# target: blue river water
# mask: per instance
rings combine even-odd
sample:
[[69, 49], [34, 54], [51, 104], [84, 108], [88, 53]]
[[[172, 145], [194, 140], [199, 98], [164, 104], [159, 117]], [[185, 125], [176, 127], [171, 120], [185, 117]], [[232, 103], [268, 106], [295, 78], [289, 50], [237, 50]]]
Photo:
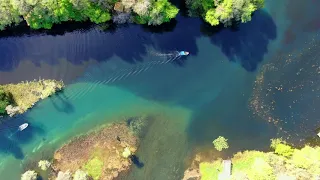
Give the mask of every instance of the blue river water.
[[[73, 137], [106, 123], [121, 121], [126, 117], [144, 115], [154, 115], [155, 119], [143, 138], [137, 155], [144, 166], [134, 168], [122, 179], [181, 179], [189, 158], [198, 148], [211, 148], [213, 139], [220, 135], [229, 139], [230, 148], [225, 152], [226, 157], [237, 151], [247, 149], [267, 150], [270, 138], [283, 136], [292, 142], [297, 143], [315, 135], [315, 129], [320, 126], [320, 96], [319, 34], [320, 22], [319, 0], [284, 0], [279, 2], [266, 0], [266, 7], [255, 14], [250, 22], [233, 29], [212, 28], [205, 24], [198, 18], [189, 18], [179, 15], [176, 20], [165, 26], [154, 28], [131, 25], [105, 31], [102, 26], [82, 27], [69, 32], [18, 33], [0, 32], [0, 84], [43, 78], [62, 79], [67, 85], [64, 91], [38, 103], [34, 108], [24, 114], [11, 119], [2, 119], [0, 126], [0, 175], [7, 180], [18, 180], [29, 164], [41, 159], [50, 157], [55, 150]], [[172, 52], [176, 50], [185, 50], [190, 52], [189, 56], [178, 61], [168, 61], [155, 54]], [[30, 123], [30, 127], [21, 132], [15, 133], [17, 126], [25, 122]]]

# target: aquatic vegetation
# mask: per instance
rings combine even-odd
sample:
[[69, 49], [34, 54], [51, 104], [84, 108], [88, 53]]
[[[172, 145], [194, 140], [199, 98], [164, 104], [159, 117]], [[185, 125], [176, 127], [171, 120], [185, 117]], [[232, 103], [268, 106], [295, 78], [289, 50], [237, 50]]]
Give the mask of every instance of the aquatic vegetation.
[[220, 136], [211, 143], [213, 143], [215, 148], [219, 151], [222, 151], [224, 149], [228, 149], [229, 147], [227, 141], [228, 139], [225, 138], [221, 136]]
[[40, 160], [38, 163], [38, 167], [42, 170], [46, 171], [51, 165], [51, 163], [49, 161], [45, 160]]
[[56, 171], [65, 171], [70, 170], [71, 173], [75, 173], [80, 169], [86, 172], [91, 177], [94, 179], [112, 179], [118, 176], [119, 173], [123, 171], [128, 170], [132, 162], [129, 158], [124, 158], [120, 155], [126, 147], [130, 147], [129, 151], [133, 153], [136, 151], [138, 143], [137, 139], [129, 128], [124, 122], [101, 127], [86, 134], [73, 139], [55, 152], [52, 168]]
[[203, 16], [204, 20], [213, 26], [218, 25], [222, 23], [226, 26], [230, 26], [233, 21], [238, 21], [244, 23], [250, 21], [253, 13], [255, 11], [262, 8], [264, 4], [264, 0], [203, 0], [205, 1], [199, 0], [186, 0], [186, 3], [189, 9], [189, 16]]
[[[317, 112], [315, 107], [318, 107], [320, 102], [318, 96], [320, 92], [320, 84], [318, 80], [320, 75], [319, 70], [320, 63], [319, 59], [320, 55], [319, 47], [320, 43], [318, 34], [305, 39], [305, 46], [302, 48], [294, 49], [284, 52], [280, 51], [273, 56], [268, 63], [265, 64], [261, 67], [254, 83], [253, 91], [248, 105], [252, 111], [253, 115], [275, 125], [282, 134], [287, 134], [288, 138], [298, 140], [301, 138], [301, 134], [296, 132], [309, 133], [310, 129], [314, 127], [313, 115], [309, 112]], [[294, 123], [294, 128], [286, 125]], [[307, 105], [313, 108], [304, 108]], [[299, 117], [298, 117], [291, 114], [299, 114]], [[283, 111], [276, 111], [279, 109]], [[315, 137], [316, 142], [318, 138]]]
[[50, 80], [42, 80], [36, 81], [37, 80], [29, 82], [28, 81], [19, 83], [17, 84], [12, 84], [0, 85], [0, 89], [1, 89], [8, 94], [9, 92], [12, 96], [12, 100], [11, 104], [19, 107], [19, 113], [23, 113], [24, 112], [28, 109], [32, 107], [35, 103], [42, 99], [44, 99], [48, 97], [56, 92], [61, 90], [64, 86], [63, 82], [62, 81]]
[[11, 102], [12, 104], [12, 96], [8, 91], [4, 91], [3, 88], [0, 87], [0, 115], [2, 115], [6, 114], [6, 108]]
[[89, 180], [90, 177], [89, 176], [85, 171], [79, 169], [79, 170], [76, 171], [74, 175], [74, 180]]
[[35, 171], [29, 170], [27, 171], [23, 174], [22, 173], [21, 180], [36, 180], [37, 178], [37, 173]]
[[84, 167], [85, 169], [91, 177], [95, 180], [99, 180], [100, 176], [101, 176], [104, 164], [103, 163], [99, 158], [95, 157], [93, 159], [89, 160], [87, 164]]
[[[25, 20], [32, 29], [38, 29], [42, 28], [47, 29], [51, 29], [53, 25], [68, 21], [85, 21], [89, 20], [94, 23], [103, 23], [111, 20], [113, 15], [116, 16], [122, 13], [127, 13], [133, 16], [141, 16], [145, 23], [156, 25], [169, 21], [177, 15], [178, 9], [166, 0], [108, 0], [102, 1], [80, 0], [60, 0], [52, 1], [40, 0], [36, 1], [24, 0], [5, 0], [0, 2], [0, 31], [11, 25], [17, 24], [23, 20]], [[115, 19], [119, 21], [119, 18]]]
[[127, 118], [127, 125], [128, 125], [130, 129], [134, 134], [135, 135], [139, 137], [142, 137], [144, 134], [144, 129], [147, 125], [147, 123], [148, 117], [146, 116], [141, 116], [137, 117], [133, 117]]
[[[274, 152], [270, 152], [250, 151], [239, 152], [234, 155], [232, 159], [232, 179], [264, 180], [273, 180], [282, 178], [295, 179], [315, 179], [319, 175], [320, 171], [320, 147], [314, 147], [306, 146], [301, 149], [297, 149], [287, 145], [285, 141], [277, 139], [272, 140], [272, 148], [274, 148]], [[221, 158], [212, 162], [202, 162], [199, 164], [199, 168], [201, 176], [201, 179], [217, 179], [217, 178], [222, 170], [222, 164]], [[275, 151], [280, 147], [284, 149], [284, 151], [281, 150], [277, 152]], [[285, 146], [279, 146], [284, 144]], [[290, 149], [288, 152], [288, 146]]]

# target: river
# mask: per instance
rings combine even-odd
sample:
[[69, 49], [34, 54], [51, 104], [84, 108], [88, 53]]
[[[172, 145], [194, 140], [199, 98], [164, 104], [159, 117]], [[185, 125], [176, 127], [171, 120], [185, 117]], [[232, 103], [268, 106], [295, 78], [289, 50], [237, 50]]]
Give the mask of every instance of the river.
[[[18, 32], [0, 32], [0, 84], [43, 78], [62, 79], [67, 85], [64, 91], [38, 103], [35, 107], [26, 113], [11, 119], [4, 119], [0, 127], [0, 175], [7, 180], [18, 180], [30, 162], [50, 157], [54, 151], [71, 138], [102, 124], [118, 121], [130, 116], [151, 115], [155, 117], [146, 134], [141, 140], [141, 146], [137, 154], [144, 167], [134, 167], [123, 179], [181, 179], [188, 160], [196, 150], [212, 148], [212, 140], [221, 135], [229, 139], [230, 148], [225, 152], [225, 157], [243, 149], [252, 149], [267, 150], [271, 138], [282, 136], [294, 143], [302, 142], [306, 138], [315, 136], [315, 129], [320, 126], [320, 91], [319, 38], [320, 18], [320, 1], [310, 0], [284, 0], [280, 2], [267, 0], [264, 9], [255, 13], [251, 22], [240, 25], [237, 29], [210, 28], [197, 18], [187, 18], [181, 15], [169, 24], [158, 28], [149, 28], [136, 25], [125, 26], [106, 31], [104, 27], [84, 24], [80, 26], [71, 24], [70, 31], [61, 31], [55, 30], [40, 33]], [[188, 50], [192, 55], [178, 61], [168, 62], [153, 53], [167, 53], [176, 50]], [[30, 122], [30, 127], [23, 131], [14, 134], [15, 128], [25, 122]]]

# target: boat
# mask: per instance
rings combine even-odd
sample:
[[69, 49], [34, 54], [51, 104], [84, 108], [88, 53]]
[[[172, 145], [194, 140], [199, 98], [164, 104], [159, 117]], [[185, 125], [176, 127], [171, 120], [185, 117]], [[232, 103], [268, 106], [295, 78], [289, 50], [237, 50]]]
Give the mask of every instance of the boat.
[[28, 127], [28, 123], [23, 123], [25, 124], [20, 125], [18, 129], [20, 131], [22, 131]]
[[189, 54], [189, 52], [185, 51], [181, 51], [180, 50], [179, 55], [184, 56], [190, 55]]

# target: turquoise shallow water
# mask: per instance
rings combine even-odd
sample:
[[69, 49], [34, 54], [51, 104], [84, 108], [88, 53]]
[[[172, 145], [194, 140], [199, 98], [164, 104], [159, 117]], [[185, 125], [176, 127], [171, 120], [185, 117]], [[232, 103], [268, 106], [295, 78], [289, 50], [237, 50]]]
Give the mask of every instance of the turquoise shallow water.
[[[0, 175], [9, 180], [17, 180], [29, 161], [47, 157], [67, 140], [102, 124], [118, 121], [125, 117], [146, 114], [156, 115], [142, 141], [137, 155], [143, 164], [142, 168], [134, 166], [127, 176], [121, 179], [181, 179], [187, 160], [197, 147], [208, 147], [216, 136], [223, 135], [229, 139], [230, 149], [226, 152], [226, 156], [243, 149], [267, 149], [270, 138], [280, 135], [291, 136], [293, 142], [313, 135], [313, 131], [319, 124], [319, 87], [317, 68], [318, 57], [317, 48], [319, 23], [318, 1], [287, 1], [279, 3], [267, 1], [265, 10], [256, 13], [251, 22], [240, 26], [238, 30], [219, 30], [205, 27], [199, 19], [178, 17], [176, 23], [171, 23], [166, 33], [156, 33], [138, 26], [123, 27], [113, 32], [104, 32], [94, 28], [54, 36], [44, 35], [0, 38], [0, 44], [2, 57], [0, 71], [0, 82], [5, 83], [41, 77], [63, 79], [68, 84], [64, 91], [39, 103], [24, 115], [8, 120], [0, 126]], [[150, 54], [151, 50], [166, 53], [173, 50], [188, 50], [192, 55], [181, 61], [165, 63], [162, 58]], [[286, 89], [303, 84], [306, 88], [294, 93], [285, 92], [281, 94], [274, 88], [282, 84]], [[32, 124], [29, 128], [8, 138], [14, 132], [16, 127], [26, 121]], [[278, 126], [268, 123], [269, 117], [273, 119], [279, 118], [282, 122]], [[286, 108], [296, 99], [300, 100], [295, 108]], [[255, 96], [258, 100], [253, 109], [250, 103]], [[257, 84], [260, 74], [264, 75], [262, 83]], [[292, 60], [285, 64], [289, 54], [293, 54]], [[302, 67], [306, 73], [296, 74]], [[314, 38], [316, 45], [309, 45]], [[269, 69], [262, 71], [270, 66], [279, 68]], [[314, 80], [312, 87], [308, 80]]]

